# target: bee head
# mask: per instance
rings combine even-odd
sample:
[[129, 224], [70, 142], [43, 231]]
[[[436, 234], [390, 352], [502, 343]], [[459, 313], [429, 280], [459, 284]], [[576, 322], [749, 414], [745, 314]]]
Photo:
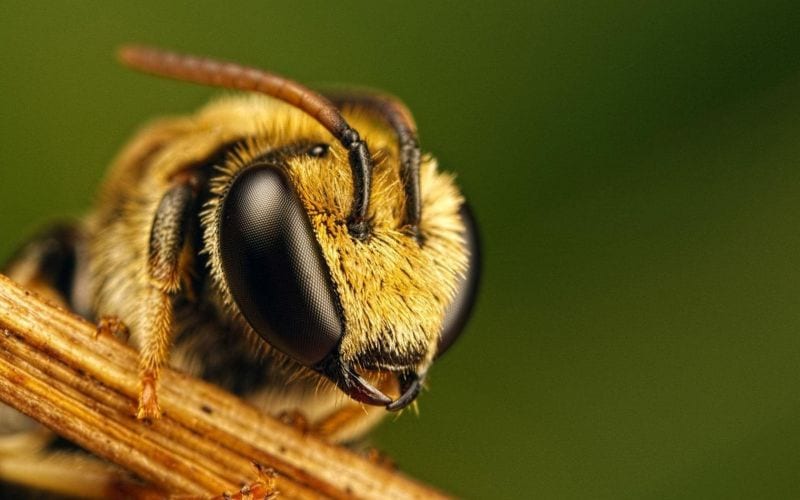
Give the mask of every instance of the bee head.
[[[479, 272], [477, 234], [474, 219], [450, 176], [437, 171], [435, 161], [426, 158], [421, 165], [422, 213], [418, 233], [410, 234], [403, 224], [406, 196], [391, 135], [364, 124], [380, 158], [374, 168], [367, 238], [353, 237], [347, 222], [352, 199], [353, 182], [346, 149], [330, 143], [300, 116], [285, 120], [297, 128], [266, 134], [274, 137], [282, 134], [287, 142], [281, 146], [252, 144], [237, 152], [215, 181], [215, 216], [206, 218], [209, 224], [214, 220], [216, 237], [209, 244], [213, 260], [219, 261], [219, 276], [233, 304], [254, 331], [272, 347], [328, 379], [355, 400], [396, 410], [410, 404], [417, 396], [429, 367], [459, 336], [471, 308]], [[399, 393], [392, 397], [376, 387], [375, 380], [387, 375], [396, 379]], [[301, 133], [311, 137], [297, 140]]]
[[[213, 181], [211, 197], [203, 217], [205, 246], [210, 255], [211, 271], [225, 301], [269, 345], [333, 382], [355, 400], [398, 410], [415, 400], [431, 362], [450, 346], [461, 331], [473, 301], [479, 271], [477, 235], [472, 216], [451, 177], [437, 172], [434, 160], [421, 158], [413, 119], [407, 108], [395, 98], [369, 93], [325, 97], [283, 77], [253, 68], [139, 47], [125, 47], [119, 53], [123, 62], [139, 70], [182, 80], [266, 94], [290, 105], [259, 123], [265, 145], [253, 139], [228, 162]], [[394, 399], [371, 384], [377, 373], [394, 375], [400, 392]], [[378, 119], [354, 129], [341, 113], [346, 104]], [[367, 144], [384, 152], [384, 161], [376, 165]], [[275, 102], [261, 98], [263, 105]]]

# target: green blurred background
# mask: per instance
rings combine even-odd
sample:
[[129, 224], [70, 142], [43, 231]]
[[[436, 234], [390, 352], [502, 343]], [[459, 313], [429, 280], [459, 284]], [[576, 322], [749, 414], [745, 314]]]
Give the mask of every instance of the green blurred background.
[[800, 8], [795, 2], [680, 2], [531, 2], [505, 6], [474, 2], [300, 2], [232, 4], [212, 3], [1, 2], [0, 29], [0, 257], [4, 258], [34, 229], [54, 217], [81, 213], [88, 205], [109, 160], [141, 123], [155, 116], [191, 112], [217, 92], [134, 74], [115, 65], [113, 51], [122, 42], [143, 42], [260, 65], [309, 83], [350, 82], [385, 89], [404, 98], [417, 116], [424, 148], [436, 153], [445, 169], [455, 170], [482, 223], [486, 262], [482, 293], [476, 315], [462, 341], [435, 367], [418, 418], [409, 412], [379, 428], [377, 441], [407, 472], [467, 498], [781, 498], [800, 497]]

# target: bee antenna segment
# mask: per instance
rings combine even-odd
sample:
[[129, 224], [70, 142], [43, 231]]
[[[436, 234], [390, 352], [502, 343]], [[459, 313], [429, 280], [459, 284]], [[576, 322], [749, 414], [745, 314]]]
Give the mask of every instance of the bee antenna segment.
[[121, 48], [118, 53], [118, 58], [124, 65], [145, 73], [200, 84], [238, 90], [257, 92], [283, 101], [307, 113], [324, 127], [347, 149], [354, 182], [353, 204], [348, 220], [348, 229], [353, 237], [364, 239], [368, 235], [369, 229], [367, 218], [371, 185], [372, 161], [367, 145], [347, 122], [333, 103], [325, 97], [294, 81], [279, 75], [247, 66], [147, 47], [129, 45]]
[[421, 157], [416, 124], [412, 114], [406, 105], [400, 100], [393, 96], [373, 91], [366, 90], [355, 92], [341, 91], [327, 92], [326, 94], [337, 106], [350, 105], [357, 105], [364, 109], [370, 110], [389, 125], [397, 137], [401, 169], [401, 175], [405, 192], [405, 212], [402, 224], [408, 233], [420, 241], [419, 228], [421, 213], [420, 166]]

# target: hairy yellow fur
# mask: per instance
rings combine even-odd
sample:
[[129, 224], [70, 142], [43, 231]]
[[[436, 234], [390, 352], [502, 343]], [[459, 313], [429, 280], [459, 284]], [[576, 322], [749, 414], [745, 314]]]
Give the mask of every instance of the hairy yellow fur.
[[[261, 95], [223, 97], [192, 116], [162, 120], [145, 129], [122, 153], [109, 172], [95, 210], [86, 221], [94, 314], [119, 316], [130, 328], [132, 344], [141, 348], [146, 334], [148, 300], [147, 247], [156, 207], [175, 177], [200, 165], [226, 144], [246, 139], [246, 143], [220, 164], [212, 181], [212, 196], [202, 211], [203, 252], [207, 252], [214, 297], [210, 298], [230, 320], [230, 330], [214, 334], [244, 336], [259, 350], [279, 358], [289, 369], [282, 387], [268, 387], [251, 398], [257, 404], [269, 405], [268, 412], [296, 407], [312, 420], [320, 420], [344, 404], [342, 394], [316, 394], [319, 379], [295, 381], [291, 372], [313, 373], [271, 350], [247, 325], [236, 308], [224, 279], [219, 255], [217, 215], [220, 197], [235, 175], [255, 157], [275, 148], [302, 140], [331, 143], [330, 154], [323, 158], [299, 157], [291, 159], [286, 171], [307, 211], [340, 299], [345, 319], [345, 333], [340, 346], [343, 359], [357, 364], [370, 354], [390, 353], [423, 353], [416, 370], [423, 374], [433, 359], [445, 311], [454, 294], [458, 276], [466, 270], [468, 257], [463, 235], [464, 228], [458, 212], [463, 200], [450, 175], [439, 172], [434, 158], [424, 157], [421, 168], [422, 212], [421, 228], [422, 246], [399, 229], [404, 203], [395, 136], [388, 128], [356, 110], [344, 110], [344, 115], [368, 143], [375, 163], [370, 209], [371, 237], [359, 242], [348, 234], [345, 222], [352, 200], [352, 178], [346, 152], [321, 125], [297, 109]], [[189, 346], [173, 353], [173, 364], [196, 374], [201, 365]], [[370, 408], [363, 420], [338, 437], [351, 437], [385, 413], [381, 408]]]
[[[404, 212], [404, 192], [400, 177], [394, 136], [390, 132], [364, 116], [350, 114], [348, 118], [370, 146], [377, 159], [374, 169], [370, 213], [372, 232], [367, 242], [351, 238], [345, 223], [352, 201], [352, 176], [345, 150], [336, 143], [327, 158], [298, 157], [288, 166], [287, 172], [308, 213], [342, 303], [346, 331], [341, 346], [343, 360], [355, 362], [365, 353], [396, 353], [401, 356], [422, 351], [427, 354], [420, 362], [421, 373], [431, 362], [446, 309], [454, 294], [458, 274], [465, 271], [468, 257], [462, 236], [464, 229], [458, 212], [463, 200], [449, 175], [438, 172], [433, 158], [426, 158], [421, 166], [422, 218], [420, 228], [425, 243], [421, 245], [401, 231], [401, 219]], [[221, 113], [241, 113], [241, 119], [252, 121], [258, 133], [223, 167], [213, 183], [216, 194], [221, 195], [238, 171], [269, 149], [302, 138], [314, 141], [335, 142], [319, 124], [297, 110], [258, 95], [242, 100], [227, 100], [209, 106], [200, 116]], [[218, 232], [214, 225], [219, 200], [218, 196], [204, 209], [205, 245], [211, 256], [212, 273], [230, 305], [231, 300], [224, 284], [218, 252]], [[270, 120], [260, 123], [252, 108], [272, 110]]]

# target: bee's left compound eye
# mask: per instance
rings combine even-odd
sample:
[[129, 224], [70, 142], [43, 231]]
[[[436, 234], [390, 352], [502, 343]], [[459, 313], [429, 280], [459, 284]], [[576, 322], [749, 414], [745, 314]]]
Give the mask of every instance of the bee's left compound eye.
[[235, 178], [223, 201], [219, 235], [221, 260], [225, 279], [233, 297], [241, 312], [256, 332], [273, 346], [307, 366], [313, 366], [325, 358], [336, 346], [344, 330], [337, 295], [324, 259], [305, 211], [289, 180], [280, 168], [270, 165], [256, 165], [248, 168]]

